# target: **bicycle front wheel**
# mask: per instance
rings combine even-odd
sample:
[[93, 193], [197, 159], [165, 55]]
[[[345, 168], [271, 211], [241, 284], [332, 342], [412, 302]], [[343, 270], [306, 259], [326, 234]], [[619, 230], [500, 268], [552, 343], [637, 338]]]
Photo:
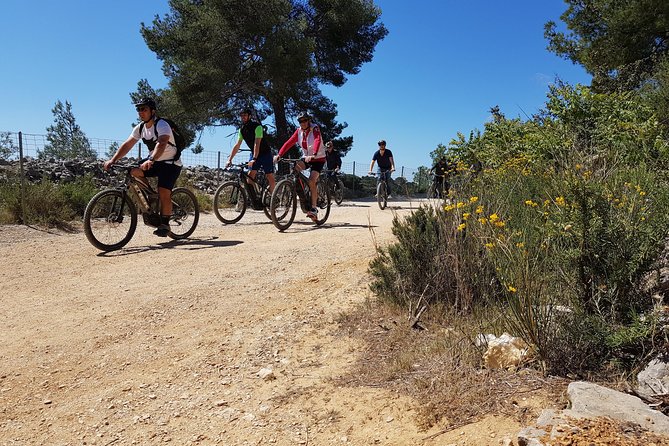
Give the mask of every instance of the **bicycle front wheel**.
[[296, 213], [297, 200], [294, 185], [291, 180], [287, 179], [279, 182], [276, 186], [272, 194], [270, 202], [270, 213], [272, 221], [276, 228], [282, 231], [286, 230], [291, 225], [294, 220]]
[[387, 200], [386, 185], [382, 180], [377, 186], [377, 201], [378, 205], [381, 210], [384, 210], [387, 205]]
[[342, 181], [341, 181], [338, 177], [334, 183], [334, 189], [333, 198], [335, 202], [338, 206], [343, 202], [344, 190], [344, 186]]
[[245, 213], [247, 205], [246, 195], [244, 190], [241, 187], [238, 181], [229, 181], [222, 184], [215, 193], [213, 205], [215, 214], [220, 221], [226, 224], [233, 224], [239, 221]]
[[324, 224], [328, 219], [331, 207], [331, 201], [329, 188], [327, 182], [318, 180], [317, 184], [317, 188], [318, 194], [317, 205], [320, 210], [318, 214], [320, 218], [315, 222], [317, 226]]
[[102, 191], [95, 195], [88, 204], [84, 213], [84, 232], [89, 242], [94, 246], [102, 251], [108, 252], [120, 249], [128, 243], [134, 234], [137, 226], [137, 214], [135, 206], [125, 193], [119, 190], [110, 189]]
[[171, 197], [172, 205], [172, 215], [170, 219], [170, 230], [169, 237], [173, 239], [181, 239], [189, 237], [195, 230], [199, 221], [199, 204], [196, 197], [193, 192], [183, 187], [173, 189]]

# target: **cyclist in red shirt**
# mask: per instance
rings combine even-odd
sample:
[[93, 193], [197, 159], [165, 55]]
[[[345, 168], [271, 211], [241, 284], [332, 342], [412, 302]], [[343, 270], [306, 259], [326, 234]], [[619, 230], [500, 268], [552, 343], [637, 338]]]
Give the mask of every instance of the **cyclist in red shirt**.
[[309, 183], [311, 199], [311, 209], [306, 215], [314, 221], [318, 220], [318, 212], [317, 203], [318, 195], [316, 183], [326, 161], [326, 154], [319, 127], [311, 121], [311, 116], [306, 112], [301, 112], [298, 117], [299, 126], [291, 137], [282, 146], [275, 161], [281, 158], [293, 145], [297, 144], [302, 150], [304, 155], [301, 161], [297, 162], [297, 168], [300, 172], [305, 169], [310, 168]]

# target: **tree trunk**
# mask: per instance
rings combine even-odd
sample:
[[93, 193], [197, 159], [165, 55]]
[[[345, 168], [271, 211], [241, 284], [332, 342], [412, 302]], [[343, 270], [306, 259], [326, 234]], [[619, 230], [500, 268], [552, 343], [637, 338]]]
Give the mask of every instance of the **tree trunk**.
[[290, 131], [286, 117], [285, 103], [283, 98], [272, 98], [269, 101], [273, 109], [276, 129], [276, 136], [278, 147], [279, 149], [289, 137], [291, 132]]

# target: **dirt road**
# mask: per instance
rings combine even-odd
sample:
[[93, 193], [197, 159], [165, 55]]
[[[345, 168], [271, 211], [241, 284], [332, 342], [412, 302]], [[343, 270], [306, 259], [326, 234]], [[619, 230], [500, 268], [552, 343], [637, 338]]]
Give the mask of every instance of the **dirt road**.
[[[71, 234], [14, 226], [0, 228], [0, 445], [164, 444], [241, 445], [316, 445], [345, 444], [362, 445], [463, 444], [442, 436], [426, 442], [421, 440], [437, 430], [421, 433], [414, 423], [414, 402], [383, 389], [339, 387], [333, 379], [347, 371], [362, 347], [351, 339], [335, 334], [337, 316], [369, 296], [367, 266], [374, 253], [374, 239], [383, 245], [393, 239], [390, 231], [393, 212], [405, 216], [418, 202], [394, 201], [392, 210], [380, 211], [373, 202], [356, 201], [334, 208], [326, 225], [317, 229], [302, 215], [286, 233], [279, 233], [261, 212], [248, 212], [237, 225], [222, 226], [212, 214], [204, 215], [192, 239], [181, 242], [166, 241], [153, 236], [149, 227], [141, 226], [126, 249], [101, 255], [80, 232]], [[501, 431], [492, 438], [484, 426], [471, 427], [483, 438], [471, 444], [500, 444]]]

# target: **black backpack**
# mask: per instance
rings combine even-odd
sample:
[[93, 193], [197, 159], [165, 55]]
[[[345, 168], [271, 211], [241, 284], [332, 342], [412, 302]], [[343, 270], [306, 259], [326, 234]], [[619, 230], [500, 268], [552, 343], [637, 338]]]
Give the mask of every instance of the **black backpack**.
[[[179, 160], [182, 152], [186, 147], [186, 142], [185, 138], [183, 134], [177, 125], [171, 120], [167, 118], [160, 117], [156, 117], [154, 121], [156, 139], [160, 136], [157, 131], [157, 122], [161, 120], [165, 121], [170, 127], [172, 131], [175, 143], [174, 145], [176, 148], [176, 153], [175, 157], [173, 161]], [[149, 150], [153, 150], [157, 142], [156, 140], [148, 140], [142, 138], [142, 140], [147, 146]], [[145, 123], [141, 122], [139, 130], [140, 136], [141, 136]]]

